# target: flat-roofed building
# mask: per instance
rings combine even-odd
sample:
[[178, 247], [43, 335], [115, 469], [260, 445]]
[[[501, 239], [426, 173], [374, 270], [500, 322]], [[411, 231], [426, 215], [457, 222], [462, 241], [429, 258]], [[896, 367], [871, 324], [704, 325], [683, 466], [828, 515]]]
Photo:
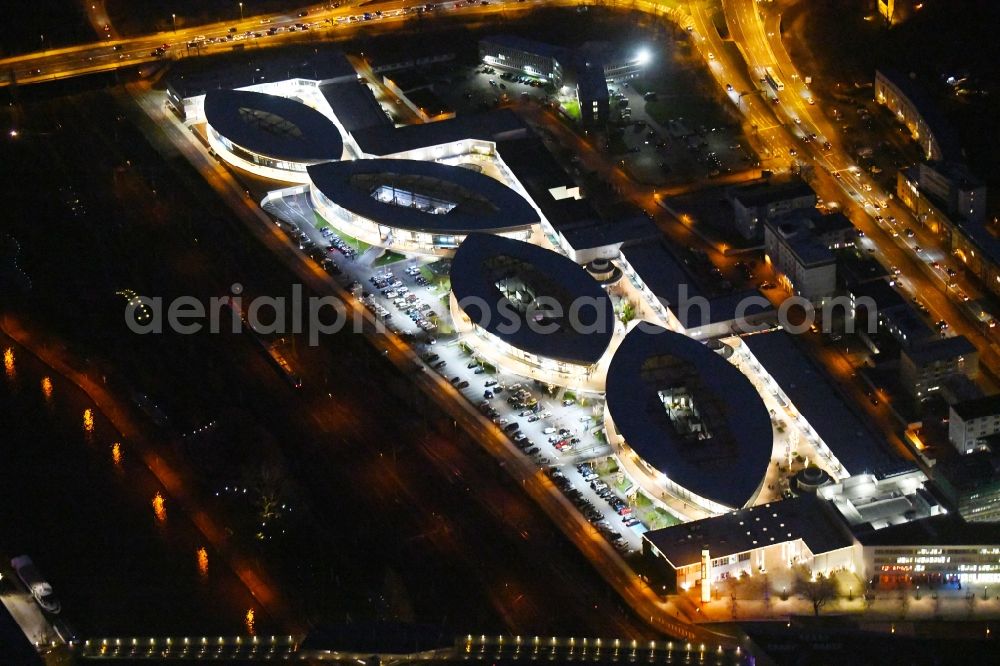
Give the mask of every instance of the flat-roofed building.
[[974, 345], [964, 336], [956, 336], [948, 338], [928, 340], [903, 350], [900, 359], [900, 377], [904, 387], [916, 401], [921, 401], [938, 392], [947, 379], [956, 375], [964, 375], [970, 378], [977, 377], [979, 369], [979, 354]]
[[425, 123], [451, 119], [456, 117], [455, 111], [446, 104], [439, 96], [434, 93], [432, 83], [421, 74], [413, 70], [405, 70], [397, 72], [391, 72], [383, 76], [383, 82], [387, 89], [397, 96], [402, 103], [419, 117]]
[[740, 234], [749, 239], [761, 237], [764, 220], [796, 210], [814, 208], [817, 202], [816, 194], [803, 180], [796, 178], [786, 182], [759, 182], [733, 188], [728, 195], [734, 210], [734, 224]]
[[565, 86], [574, 88], [580, 109], [580, 122], [586, 126], [606, 125], [610, 114], [609, 82], [621, 82], [636, 77], [643, 69], [647, 59], [644, 52], [615, 47], [608, 42], [594, 41], [585, 43], [578, 48], [561, 47], [508, 34], [483, 37], [479, 42], [479, 54], [482, 62], [503, 71], [546, 81], [558, 88]]
[[643, 309], [651, 314], [650, 321], [662, 320], [671, 330], [682, 331], [691, 337], [703, 340], [764, 329], [774, 325], [775, 312], [769, 301], [754, 289], [713, 297], [706, 296], [689, 273], [668, 248], [658, 241], [628, 245], [623, 249], [620, 263], [630, 284], [644, 295], [648, 302], [641, 303]]
[[624, 329], [615, 316], [612, 302], [599, 283], [581, 267], [561, 254], [530, 243], [480, 233], [468, 235], [452, 260], [450, 307], [456, 327], [465, 342], [490, 363], [518, 374], [554, 384], [589, 391], [600, 391], [604, 389], [605, 358], [616, 332]]
[[434, 162], [398, 159], [366, 159], [315, 165], [309, 168], [310, 196], [315, 209], [331, 226], [365, 242], [402, 252], [432, 256], [451, 256], [469, 233], [486, 232], [526, 239], [540, 220], [536, 209], [519, 194], [499, 181], [471, 169]]
[[920, 218], [928, 215], [945, 216], [961, 220], [982, 221], [986, 216], [987, 193], [985, 183], [971, 173], [965, 164], [952, 162], [930, 162], [915, 165], [899, 171], [897, 177], [897, 197]]
[[956, 581], [979, 584], [1000, 582], [1000, 524], [966, 521], [956, 514], [943, 514], [857, 535], [864, 556], [864, 570], [867, 576], [877, 578], [881, 583], [890, 585], [902, 582], [936, 585]]
[[849, 477], [838, 483], [820, 487], [816, 492], [819, 497], [831, 502], [851, 528], [856, 531], [880, 530], [890, 526], [941, 514], [945, 512], [940, 503], [926, 487], [927, 477], [921, 470], [913, 469], [880, 477], [865, 473]]
[[994, 447], [997, 438], [991, 438], [989, 447], [977, 449], [967, 454], [939, 459], [930, 471], [935, 485], [950, 504], [965, 520], [975, 522], [1000, 522], [1000, 454]]
[[913, 79], [893, 70], [880, 69], [875, 72], [874, 92], [876, 101], [889, 109], [900, 123], [907, 127], [912, 137], [922, 148], [926, 160], [955, 160], [961, 158], [961, 150], [956, 136], [952, 127], [942, 115], [934, 102], [929, 99], [924, 89]]
[[837, 286], [835, 255], [825, 243], [814, 233], [812, 224], [808, 217], [790, 214], [775, 218], [766, 219], [764, 223], [764, 236], [766, 257], [770, 260], [778, 276], [779, 281], [795, 294], [818, 306], [834, 295]]
[[913, 469], [913, 464], [896, 456], [880, 436], [875, 433], [854, 406], [845, 402], [839, 389], [833, 385], [832, 380], [800, 347], [794, 336], [784, 330], [763, 333], [747, 335], [739, 339], [738, 353], [745, 356], [755, 375], [763, 378], [765, 388], [775, 396], [779, 406], [794, 420], [818, 455], [814, 462], [830, 472], [835, 479], [845, 478], [853, 474], [872, 473], [880, 477]]
[[479, 39], [479, 55], [481, 61], [500, 70], [529, 76], [549, 81], [558, 88], [562, 85], [564, 75], [561, 60], [566, 60], [569, 54], [568, 50], [557, 46], [508, 34], [498, 34]]
[[607, 372], [605, 422], [608, 440], [632, 478], [652, 497], [685, 501], [689, 516], [700, 516], [724, 513], [753, 503], [758, 495], [771, 459], [774, 440], [770, 414], [750, 380], [709, 346], [688, 336], [641, 322], [628, 333], [615, 352]]
[[344, 145], [342, 137], [336, 125], [322, 113], [296, 100], [274, 95], [244, 90], [218, 90], [207, 93], [203, 104], [209, 143], [220, 157], [237, 167], [264, 177], [291, 182], [309, 183], [307, 168], [312, 165], [340, 159], [344, 156]]
[[1000, 395], [994, 395], [960, 402], [950, 405], [949, 410], [948, 435], [950, 441], [959, 453], [968, 454], [985, 446], [985, 439], [1000, 433]]
[[215, 90], [249, 90], [283, 96], [293, 96], [299, 90], [314, 89], [327, 84], [357, 81], [357, 73], [344, 54], [335, 50], [293, 47], [279, 50], [270, 49], [221, 54], [175, 61], [167, 78], [167, 102], [186, 123], [204, 122], [203, 102], [206, 93]]
[[1000, 240], [988, 226], [986, 216], [987, 189], [983, 181], [972, 174], [964, 164], [953, 162], [934, 162], [915, 165], [897, 172], [896, 196], [914, 213], [915, 218], [941, 242], [942, 248], [957, 258], [965, 269], [979, 279], [983, 286], [994, 294], [1000, 296]]
[[747, 508], [717, 516], [648, 532], [643, 535], [643, 551], [656, 565], [667, 593], [712, 585], [726, 579], [763, 574], [801, 565], [815, 571], [850, 569], [861, 559], [855, 540], [841, 517], [829, 503], [810, 494], [795, 498]]

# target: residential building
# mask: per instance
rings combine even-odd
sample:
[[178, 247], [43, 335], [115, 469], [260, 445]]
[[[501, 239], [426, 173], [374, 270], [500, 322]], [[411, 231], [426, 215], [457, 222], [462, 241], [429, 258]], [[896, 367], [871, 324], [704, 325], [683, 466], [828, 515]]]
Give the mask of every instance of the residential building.
[[852, 286], [848, 291], [851, 301], [855, 332], [862, 336], [873, 351], [879, 351], [879, 342], [876, 338], [876, 333], [882, 333], [892, 337], [901, 347], [906, 348], [935, 338], [937, 334], [926, 324], [910, 302], [902, 296], [888, 280], [884, 278], [869, 281]]
[[1000, 395], [995, 395], [959, 402], [949, 406], [949, 428], [948, 432], [949, 440], [961, 454], [968, 454], [985, 446], [984, 439], [1000, 433]]
[[986, 224], [986, 208], [987, 190], [982, 181], [970, 173], [965, 165], [954, 162], [937, 162], [916, 165], [900, 171], [897, 175], [896, 195], [914, 214], [918, 221], [936, 236], [944, 250], [956, 257], [968, 272], [977, 277], [983, 285], [995, 295], [1000, 296], [1000, 240]]
[[915, 141], [921, 146], [926, 160], [956, 160], [961, 158], [961, 151], [953, 129], [940, 113], [936, 105], [927, 96], [925, 91], [913, 78], [894, 71], [881, 69], [876, 71], [874, 87], [876, 101], [885, 106], [893, 113], [899, 122], [906, 126]]
[[975, 347], [964, 335], [923, 342], [902, 351], [900, 362], [900, 377], [905, 389], [909, 391], [912, 397], [919, 402], [940, 390], [945, 380], [954, 375], [964, 375], [972, 379], [978, 375], [979, 357]]
[[986, 215], [986, 187], [983, 181], [974, 176], [964, 164], [953, 162], [929, 162], [915, 165], [899, 171], [897, 178], [897, 195], [918, 217], [929, 214], [971, 221], [983, 221]]

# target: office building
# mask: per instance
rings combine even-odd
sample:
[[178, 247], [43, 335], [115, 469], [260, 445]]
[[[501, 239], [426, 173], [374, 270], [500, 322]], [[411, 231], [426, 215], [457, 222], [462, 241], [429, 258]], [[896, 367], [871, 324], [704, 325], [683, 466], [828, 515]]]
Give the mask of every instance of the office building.
[[763, 221], [795, 210], [814, 208], [817, 201], [815, 192], [800, 178], [789, 181], [780, 183], [764, 182], [754, 183], [733, 188], [728, 195], [734, 211], [734, 223], [737, 231], [747, 239], [758, 238], [762, 236]]

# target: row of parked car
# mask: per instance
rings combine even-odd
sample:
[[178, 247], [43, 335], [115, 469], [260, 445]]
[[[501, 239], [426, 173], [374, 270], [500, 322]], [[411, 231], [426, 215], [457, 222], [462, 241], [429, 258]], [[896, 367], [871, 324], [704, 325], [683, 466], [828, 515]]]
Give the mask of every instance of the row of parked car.
[[409, 276], [413, 278], [415, 283], [421, 286], [428, 287], [432, 284], [421, 272], [419, 267], [415, 266], [410, 266], [405, 269], [405, 273]]
[[[586, 518], [597, 527], [619, 552], [624, 553], [628, 552], [629, 548], [628, 544], [621, 533], [614, 530], [598, 508], [577, 489], [563, 472], [557, 468], [549, 468], [548, 473], [553, 482], [577, 507]], [[592, 474], [593, 471], [586, 462], [577, 466], [577, 470], [588, 469]], [[597, 478], [595, 473], [592, 478]]]
[[520, 384], [516, 384], [509, 387], [509, 394], [507, 398], [508, 404], [515, 409], [529, 409], [534, 411], [538, 409], [539, 404], [537, 398], [533, 396], [531, 392]]
[[403, 292], [404, 293], [393, 300], [394, 306], [403, 313], [407, 315], [413, 323], [426, 332], [431, 332], [437, 329], [437, 322], [438, 315], [432, 310], [430, 305], [421, 301], [415, 294]]
[[[334, 248], [342, 253], [346, 258], [351, 259], [356, 258], [357, 250], [345, 241], [328, 227], [321, 228], [322, 234], [330, 244], [330, 248]], [[334, 250], [330, 249], [331, 253]]]

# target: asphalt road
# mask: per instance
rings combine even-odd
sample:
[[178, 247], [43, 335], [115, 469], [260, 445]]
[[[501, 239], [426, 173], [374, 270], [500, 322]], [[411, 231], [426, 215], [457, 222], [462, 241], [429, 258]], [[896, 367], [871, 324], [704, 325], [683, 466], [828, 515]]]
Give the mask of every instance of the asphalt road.
[[[355, 2], [346, 2], [337, 8], [327, 9], [324, 5], [303, 8], [309, 15], [300, 17], [297, 9], [281, 15], [254, 15], [238, 21], [228, 21], [192, 26], [143, 36], [112, 38], [113, 30], [108, 31], [106, 39], [80, 45], [47, 50], [0, 59], [0, 86], [10, 85], [14, 80], [20, 85], [57, 80], [171, 59], [227, 52], [234, 48], [255, 48], [267, 45], [305, 43], [375, 25], [390, 24], [399, 27], [416, 16], [410, 9], [427, 4], [416, 0], [390, 0], [362, 8]], [[486, 6], [480, 2], [459, 5], [456, 0], [435, 3], [436, 9], [427, 15], [427, 19], [460, 11], [463, 16], [485, 16], [526, 10], [543, 2], [539, 0], [526, 2], [491, 0]], [[377, 10], [383, 12], [383, 17], [365, 21], [363, 15]], [[159, 47], [166, 47], [165, 53], [161, 57], [151, 52]], [[308, 30], [295, 29], [289, 32], [297, 24], [307, 24]], [[277, 34], [267, 35], [270, 28], [281, 29]]]

